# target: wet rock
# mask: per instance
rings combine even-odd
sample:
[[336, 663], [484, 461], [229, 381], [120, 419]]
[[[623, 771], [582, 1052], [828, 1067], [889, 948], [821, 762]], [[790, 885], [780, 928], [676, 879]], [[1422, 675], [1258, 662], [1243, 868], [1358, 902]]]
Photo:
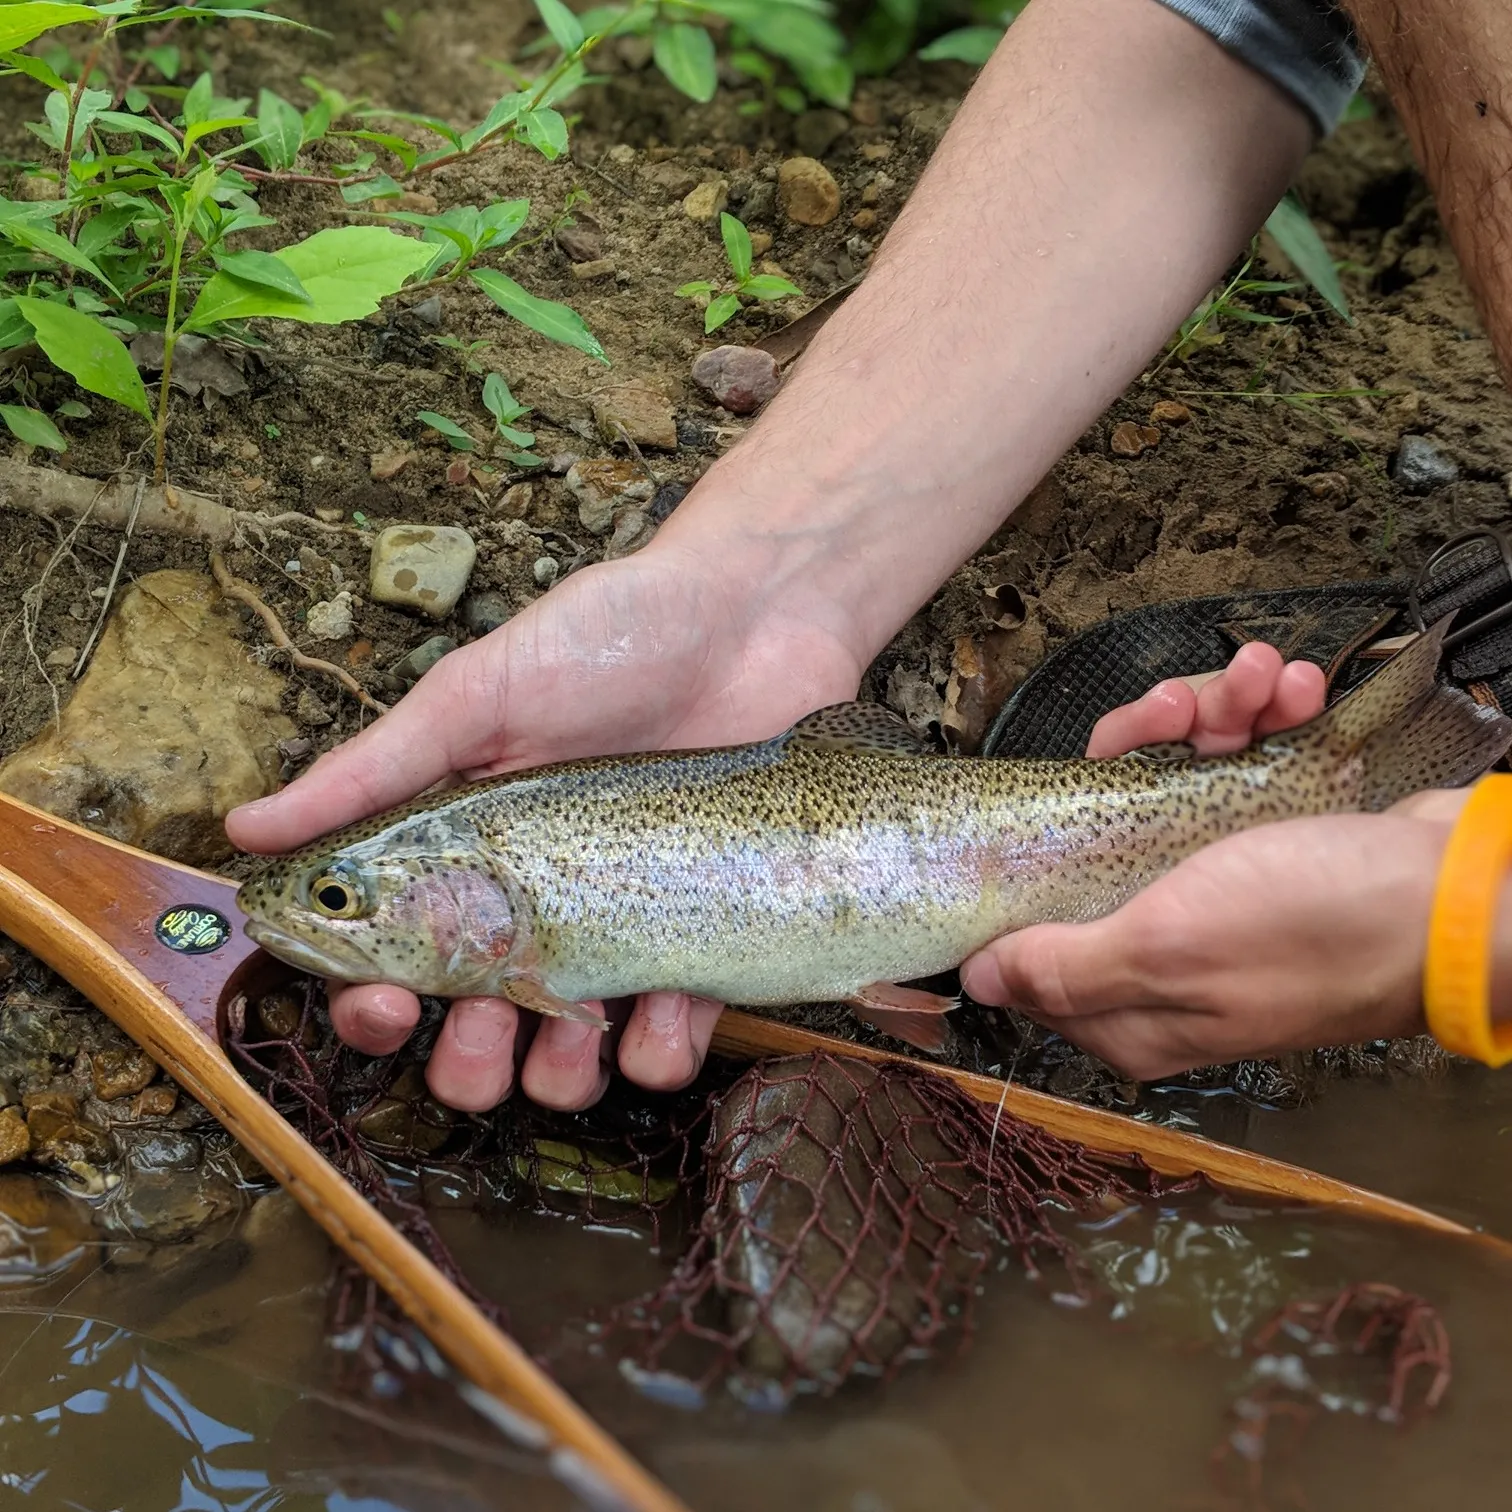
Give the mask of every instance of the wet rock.
[[596, 535], [606, 535], [612, 530], [615, 512], [631, 503], [650, 501], [654, 488], [641, 467], [631, 460], [606, 459], [582, 459], [569, 468], [565, 481], [578, 503], [579, 518], [584, 528]]
[[1133, 458], [1141, 456], [1145, 451], [1157, 446], [1160, 440], [1160, 432], [1155, 426], [1141, 425], [1131, 421], [1124, 421], [1115, 426], [1110, 437], [1110, 449], [1116, 455]]
[[459, 607], [459, 615], [467, 630], [476, 637], [486, 635], [497, 629], [512, 617], [512, 611], [508, 600], [504, 594], [495, 590], [488, 590], [465, 597]]
[[157, 1066], [147, 1054], [135, 1045], [96, 1051], [91, 1058], [91, 1076], [95, 1097], [107, 1102], [140, 1092], [151, 1082], [157, 1071]]
[[221, 823], [231, 807], [273, 792], [279, 773], [277, 742], [297, 732], [280, 710], [283, 677], [253, 661], [234, 633], [235, 621], [212, 579], [193, 572], [162, 571], [145, 575], [126, 590], [58, 724], [50, 726], [0, 767], [0, 790], [119, 840], [192, 864], [203, 864], [231, 854]]
[[588, 216], [575, 213], [571, 224], [560, 226], [556, 231], [554, 237], [557, 246], [573, 264], [587, 264], [603, 258], [604, 248], [602, 231], [597, 222]]
[[794, 129], [794, 140], [801, 152], [811, 159], [821, 159], [850, 128], [850, 120], [838, 110], [825, 108], [806, 111], [797, 119]]
[[1182, 402], [1171, 400], [1162, 400], [1155, 403], [1150, 412], [1149, 419], [1152, 425], [1164, 424], [1175, 427], [1189, 423], [1193, 417], [1191, 409]]
[[131, 1111], [133, 1118], [138, 1119], [167, 1117], [175, 1111], [178, 1101], [178, 1089], [170, 1085], [161, 1084], [148, 1087], [138, 1094], [132, 1105]]
[[606, 441], [620, 441], [623, 433], [639, 446], [668, 450], [677, 449], [677, 429], [673, 408], [665, 394], [647, 384], [625, 383], [602, 390], [592, 396], [591, 402], [595, 424]]
[[86, 1207], [33, 1176], [18, 1173], [0, 1174], [0, 1281], [35, 1281], [65, 1270], [99, 1242]]
[[780, 165], [777, 188], [778, 201], [786, 218], [796, 224], [817, 227], [829, 224], [839, 212], [841, 200], [839, 187], [830, 171], [813, 157], [795, 157], [785, 161]]
[[535, 582], [543, 588], [549, 587], [556, 579], [559, 573], [559, 564], [556, 559], [548, 556], [543, 556], [536, 559], [533, 565], [532, 571]]
[[80, 1050], [80, 1038], [69, 1017], [53, 1009], [33, 1004], [25, 993], [12, 993], [4, 1008], [3, 1027], [0, 1044], [10, 1055], [42, 1060], [71, 1060]]
[[135, 1134], [126, 1144], [126, 1162], [135, 1171], [192, 1171], [198, 1168], [204, 1157], [202, 1142], [193, 1135], [179, 1130], [165, 1129], [152, 1129]]
[[682, 207], [685, 215], [694, 221], [705, 222], [714, 220], [724, 209], [728, 201], [728, 183], [723, 179], [716, 179], [698, 185], [683, 198]]
[[1442, 451], [1437, 444], [1424, 435], [1403, 435], [1393, 463], [1392, 475], [1397, 483], [1408, 492], [1421, 494], [1457, 481], [1460, 467]]
[[109, 1137], [102, 1131], [75, 1114], [50, 1106], [28, 1107], [26, 1119], [34, 1160], [68, 1169], [81, 1164], [94, 1167], [108, 1163], [113, 1153]]
[[375, 602], [412, 610], [437, 619], [450, 614], [463, 594], [476, 560], [476, 545], [467, 531], [455, 526], [398, 525], [382, 530], [373, 544], [369, 594]]
[[20, 1110], [14, 1107], [0, 1108], [0, 1167], [15, 1162], [27, 1156], [31, 1148], [31, 1134]]
[[131, 1152], [132, 1168], [112, 1194], [105, 1208], [106, 1226], [111, 1232], [163, 1244], [181, 1243], [241, 1206], [242, 1198], [228, 1177], [214, 1166], [206, 1166], [197, 1139], [171, 1131], [156, 1130], [147, 1144], [138, 1144]]
[[315, 603], [306, 613], [305, 628], [309, 635], [317, 641], [334, 641], [347, 639], [353, 631], [353, 601], [350, 591], [342, 591], [329, 600]]
[[734, 345], [723, 345], [700, 355], [692, 365], [692, 379], [719, 404], [733, 414], [748, 415], [774, 397], [781, 385], [778, 363], [770, 354], [757, 348]]
[[330, 724], [334, 717], [331, 711], [310, 688], [301, 689], [296, 706], [296, 717], [303, 726], [320, 727]]
[[439, 635], [430, 638], [412, 650], [391, 668], [391, 674], [408, 685], [417, 682], [446, 655], [457, 648], [457, 642], [449, 636]]

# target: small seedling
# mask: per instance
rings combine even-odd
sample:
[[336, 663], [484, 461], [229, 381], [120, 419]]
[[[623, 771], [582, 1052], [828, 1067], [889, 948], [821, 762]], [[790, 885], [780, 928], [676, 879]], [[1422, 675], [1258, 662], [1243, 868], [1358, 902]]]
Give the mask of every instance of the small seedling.
[[417, 413], [416, 418], [445, 438], [452, 449], [461, 452], [471, 452], [476, 449], [477, 443], [470, 433], [457, 423], [435, 411], [423, 410]]
[[734, 279], [733, 288], [723, 288], [707, 280], [696, 280], [685, 284], [676, 290], [677, 297], [710, 296], [705, 312], [705, 334], [711, 333], [721, 327], [740, 311], [742, 298], [766, 301], [802, 295], [802, 290], [785, 278], [767, 274], [755, 274], [751, 271], [753, 252], [749, 232], [736, 217], [722, 212], [720, 223], [721, 235]]
[[488, 374], [483, 387], [483, 403], [495, 419], [498, 436], [508, 445], [502, 456], [517, 466], [534, 467], [543, 465], [542, 459], [525, 450], [534, 446], [536, 440], [535, 433], [518, 429], [513, 422], [531, 414], [531, 408], [520, 404], [512, 394], [504, 378], [496, 372]]

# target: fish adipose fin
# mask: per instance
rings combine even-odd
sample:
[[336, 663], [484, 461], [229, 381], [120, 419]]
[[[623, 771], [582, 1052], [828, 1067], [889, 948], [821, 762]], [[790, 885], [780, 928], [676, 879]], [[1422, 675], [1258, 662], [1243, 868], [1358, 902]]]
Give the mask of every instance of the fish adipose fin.
[[935, 754], [934, 748], [899, 715], [882, 705], [853, 702], [828, 706], [808, 715], [777, 740], [799, 749], [875, 755], [914, 756]]
[[935, 1052], [944, 1048], [947, 1038], [943, 1016], [959, 1005], [959, 1000], [920, 990], [902, 987], [889, 983], [875, 983], [861, 989], [846, 1001], [856, 1016], [884, 1033], [923, 1050]]
[[1411, 643], [1354, 690], [1308, 724], [1264, 740], [1265, 747], [1327, 757], [1322, 774], [1342, 761], [1360, 763], [1359, 807], [1374, 812], [1424, 789], [1462, 786], [1487, 772], [1512, 746], [1512, 721], [1436, 678], [1449, 621], [1447, 616]]
[[507, 983], [504, 990], [509, 1000], [518, 1006], [548, 1017], [559, 1017], [607, 1031], [610, 1027], [607, 1018], [587, 1004], [573, 1003], [557, 996], [538, 983], [519, 977]]

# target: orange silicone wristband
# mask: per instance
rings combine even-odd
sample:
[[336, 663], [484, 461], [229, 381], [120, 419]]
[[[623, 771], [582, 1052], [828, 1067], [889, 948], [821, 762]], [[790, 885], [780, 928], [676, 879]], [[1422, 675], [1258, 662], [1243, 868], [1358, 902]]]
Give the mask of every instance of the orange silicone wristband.
[[1492, 1020], [1490, 996], [1495, 924], [1501, 888], [1512, 862], [1512, 775], [1496, 774], [1482, 778], [1472, 790], [1452, 832], [1441, 863], [1429, 930], [1424, 976], [1424, 1006], [1429, 1031], [1446, 1050], [1497, 1067], [1512, 1061], [1512, 1022], [1497, 1025]]

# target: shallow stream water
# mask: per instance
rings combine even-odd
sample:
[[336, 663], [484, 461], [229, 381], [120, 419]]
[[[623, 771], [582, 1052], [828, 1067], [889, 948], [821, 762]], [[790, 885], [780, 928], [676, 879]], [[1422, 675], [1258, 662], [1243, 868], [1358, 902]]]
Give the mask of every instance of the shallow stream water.
[[[891, 1384], [857, 1383], [830, 1399], [802, 1398], [782, 1412], [753, 1410], [718, 1390], [699, 1406], [634, 1389], [597, 1351], [581, 1315], [653, 1288], [670, 1264], [634, 1231], [453, 1200], [440, 1222], [470, 1277], [545, 1340], [559, 1378], [698, 1512], [940, 1512], [1053, 1507], [1063, 1512], [1304, 1505], [1339, 1512], [1501, 1505], [1512, 1456], [1504, 1445], [1512, 1408], [1512, 1263], [1472, 1245], [1306, 1213], [1263, 1211], [1206, 1193], [1077, 1225], [1108, 1295], [1087, 1307], [1073, 1307], [1011, 1266], [987, 1277], [969, 1348], [908, 1366]], [[374, 1402], [341, 1387], [338, 1354], [323, 1343], [329, 1256], [323, 1240], [280, 1193], [235, 1221], [179, 1247], [102, 1247], [70, 1199], [9, 1176], [0, 1180], [0, 1506], [108, 1512], [209, 1509], [243, 1512], [411, 1512], [570, 1508], [575, 1498], [444, 1388]], [[1225, 1410], [1246, 1379], [1236, 1343], [1287, 1297], [1369, 1279], [1418, 1291], [1440, 1309], [1453, 1342], [1454, 1381], [1442, 1410], [1404, 1430], [1354, 1414], [1346, 1400], [1269, 1465], [1260, 1502], [1216, 1500], [1209, 1459], [1232, 1425]], [[1512, 1235], [1512, 1077], [1458, 1069], [1438, 1081], [1340, 1082], [1303, 1110], [1264, 1113], [1223, 1098], [1187, 1105], [1198, 1122], [1235, 1141], [1406, 1198], [1492, 1232]]]

